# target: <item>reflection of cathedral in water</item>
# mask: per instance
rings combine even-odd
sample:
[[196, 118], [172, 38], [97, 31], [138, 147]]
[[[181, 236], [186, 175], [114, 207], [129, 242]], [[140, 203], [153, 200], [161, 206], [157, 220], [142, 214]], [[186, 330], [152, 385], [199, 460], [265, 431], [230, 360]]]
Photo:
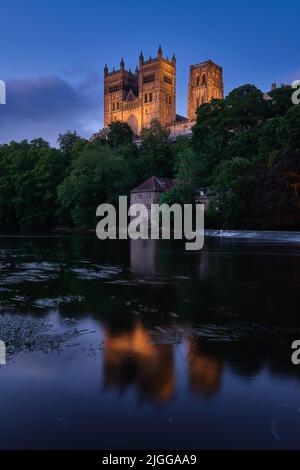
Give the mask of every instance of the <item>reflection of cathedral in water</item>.
[[130, 263], [131, 269], [135, 272], [140, 275], [147, 274], [154, 274], [157, 270], [157, 251], [158, 247], [157, 240], [151, 240], [153, 239], [145, 240], [140, 239], [136, 240], [130, 240]]
[[219, 359], [213, 358], [201, 352], [196, 342], [190, 341], [190, 351], [188, 360], [189, 364], [189, 382], [191, 391], [207, 396], [211, 396], [219, 390], [221, 384], [222, 370], [222, 363]]
[[104, 342], [105, 346], [104, 353], [104, 373], [106, 385], [113, 385], [120, 390], [122, 390], [132, 383], [136, 384], [138, 390], [140, 394], [141, 398], [150, 398], [158, 402], [162, 402], [167, 400], [172, 396], [174, 389], [174, 368], [173, 349], [171, 345], [157, 344], [152, 344], [149, 332], [138, 321], [132, 331], [128, 331], [114, 334], [105, 329]]
[[[174, 344], [159, 344], [151, 342], [151, 332], [138, 321], [130, 331], [114, 332], [105, 327], [104, 332], [104, 383], [106, 387], [113, 386], [121, 392], [126, 390], [130, 385], [135, 385], [141, 399], [147, 399], [157, 403], [163, 403], [169, 401], [175, 394], [178, 384], [176, 383], [175, 348]], [[204, 396], [211, 396], [217, 392], [221, 385], [222, 367], [221, 362], [201, 353], [198, 347], [192, 341], [187, 340], [188, 352], [187, 359], [182, 364], [188, 377], [188, 383], [191, 391]]]

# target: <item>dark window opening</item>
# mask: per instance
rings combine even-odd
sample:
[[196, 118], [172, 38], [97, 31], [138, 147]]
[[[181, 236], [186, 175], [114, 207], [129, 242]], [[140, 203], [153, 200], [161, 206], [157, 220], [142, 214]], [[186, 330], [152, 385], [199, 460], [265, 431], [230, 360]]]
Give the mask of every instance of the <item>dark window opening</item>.
[[118, 92], [119, 90], [119, 85], [115, 85], [117, 86], [112, 86], [109, 88], [109, 92], [112, 93]]
[[145, 84], [150, 83], [155, 81], [155, 74], [150, 74], [152, 75], [145, 76], [143, 79], [143, 83]]

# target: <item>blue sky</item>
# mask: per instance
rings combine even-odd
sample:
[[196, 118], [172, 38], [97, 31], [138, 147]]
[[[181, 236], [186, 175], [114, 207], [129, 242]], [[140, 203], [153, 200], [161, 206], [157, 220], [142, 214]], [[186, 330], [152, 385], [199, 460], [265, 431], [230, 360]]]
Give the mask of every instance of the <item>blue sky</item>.
[[118, 66], [122, 55], [127, 67], [135, 68], [141, 48], [146, 56], [155, 56], [159, 45], [162, 45], [164, 55], [172, 56], [173, 50], [177, 58], [177, 112], [186, 116], [189, 65], [209, 58], [224, 67], [225, 93], [242, 84], [252, 83], [264, 90], [268, 90], [272, 82], [289, 83], [300, 78], [299, 49], [300, 0], [273, 1], [269, 0], [238, 1], [234, 0], [208, 2], [200, 0], [139, 2], [134, 0], [105, 2], [98, 0], [1, 0], [0, 7], [1, 26], [0, 31], [0, 79], [7, 82], [7, 105], [0, 107], [0, 143], [41, 136], [55, 144], [58, 133], [70, 129], [77, 129], [83, 136], [88, 136], [103, 126], [103, 68], [106, 62], [110, 68]]

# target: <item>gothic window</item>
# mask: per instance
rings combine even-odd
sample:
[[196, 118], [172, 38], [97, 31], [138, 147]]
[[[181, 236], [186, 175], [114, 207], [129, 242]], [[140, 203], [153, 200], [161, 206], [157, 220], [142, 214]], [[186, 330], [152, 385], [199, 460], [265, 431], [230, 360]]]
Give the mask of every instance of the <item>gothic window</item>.
[[197, 78], [196, 83], [197, 81], [197, 86], [201, 85], [200, 84], [200, 77], [198, 74]]
[[144, 96], [144, 103], [148, 103], [148, 95], [147, 92]]
[[152, 102], [152, 93], [150, 93], [149, 96], [149, 102]]
[[203, 73], [202, 78], [202, 85], [206, 85], [206, 75], [207, 74]]

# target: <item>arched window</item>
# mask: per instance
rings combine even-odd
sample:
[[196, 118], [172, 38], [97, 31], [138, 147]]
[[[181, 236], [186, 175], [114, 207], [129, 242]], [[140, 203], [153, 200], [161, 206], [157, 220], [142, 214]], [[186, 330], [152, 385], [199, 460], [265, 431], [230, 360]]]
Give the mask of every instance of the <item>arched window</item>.
[[198, 75], [196, 81], [198, 87], [200, 84], [200, 76]]
[[204, 72], [202, 75], [202, 85], [206, 85], [206, 80], [207, 82], [206, 78], [206, 74]]

